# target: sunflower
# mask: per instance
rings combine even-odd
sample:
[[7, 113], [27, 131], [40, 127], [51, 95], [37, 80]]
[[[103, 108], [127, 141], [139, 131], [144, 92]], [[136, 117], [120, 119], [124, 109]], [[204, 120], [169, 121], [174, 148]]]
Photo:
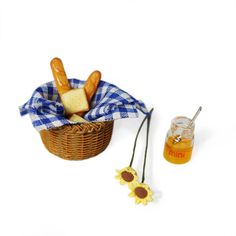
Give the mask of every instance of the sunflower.
[[143, 203], [141, 204], [147, 205], [147, 203], [152, 201], [153, 200], [152, 197], [153, 193], [148, 185], [144, 183], [143, 183], [136, 182], [129, 186], [131, 190], [131, 193], [129, 195], [130, 197], [134, 197], [135, 199], [136, 204]]
[[136, 171], [131, 167], [126, 167], [120, 170], [116, 170], [118, 175], [115, 177], [120, 180], [120, 184], [130, 184], [137, 180], [138, 179]]

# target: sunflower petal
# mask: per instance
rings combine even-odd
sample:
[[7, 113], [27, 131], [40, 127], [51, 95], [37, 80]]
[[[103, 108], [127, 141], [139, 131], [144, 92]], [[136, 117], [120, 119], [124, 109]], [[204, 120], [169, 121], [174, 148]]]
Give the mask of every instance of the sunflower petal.
[[129, 197], [135, 197], [135, 193], [134, 192], [130, 192], [129, 195]]
[[135, 201], [136, 204], [140, 204], [142, 201], [138, 198], [136, 198]]

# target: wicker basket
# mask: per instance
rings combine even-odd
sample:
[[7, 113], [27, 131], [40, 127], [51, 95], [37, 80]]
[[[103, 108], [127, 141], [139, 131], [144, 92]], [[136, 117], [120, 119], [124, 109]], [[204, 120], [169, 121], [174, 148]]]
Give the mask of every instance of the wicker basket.
[[65, 125], [61, 127], [41, 131], [40, 133], [43, 143], [48, 150], [50, 152], [64, 159], [71, 160], [80, 160], [89, 158], [97, 155], [106, 149], [110, 141], [112, 135], [113, 127], [113, 121], [109, 121], [107, 122], [103, 122], [87, 123], [71, 125]]

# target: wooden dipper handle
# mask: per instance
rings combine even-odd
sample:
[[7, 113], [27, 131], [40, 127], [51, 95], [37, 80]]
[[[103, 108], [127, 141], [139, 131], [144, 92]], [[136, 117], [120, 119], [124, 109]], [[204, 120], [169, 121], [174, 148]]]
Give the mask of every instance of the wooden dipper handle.
[[70, 85], [64, 69], [63, 63], [62, 63], [61, 59], [57, 58], [55, 58], [51, 60], [50, 64], [57, 89], [60, 96], [64, 93], [69, 91], [70, 89], [71, 91], [71, 87]]

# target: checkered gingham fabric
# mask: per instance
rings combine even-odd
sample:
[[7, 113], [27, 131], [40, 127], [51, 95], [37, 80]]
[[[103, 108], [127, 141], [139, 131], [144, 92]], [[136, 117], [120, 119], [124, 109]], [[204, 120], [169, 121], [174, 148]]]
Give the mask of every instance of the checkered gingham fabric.
[[[134, 118], [138, 117], [138, 110], [145, 114], [148, 114], [148, 110], [143, 102], [139, 100], [137, 100], [126, 92], [120, 89], [116, 86], [103, 81], [100, 81], [98, 88], [92, 100], [90, 105], [90, 109], [84, 117], [86, 120], [95, 122], [98, 121], [108, 121], [125, 118]], [[32, 97], [23, 105], [19, 107], [21, 116], [29, 114], [33, 125], [38, 131], [59, 127], [68, 124], [75, 124], [64, 117], [64, 109], [62, 104], [54, 82], [49, 82], [42, 85], [36, 89], [33, 93]], [[85, 82], [77, 79], [69, 79], [72, 88], [79, 88], [83, 87]]]

